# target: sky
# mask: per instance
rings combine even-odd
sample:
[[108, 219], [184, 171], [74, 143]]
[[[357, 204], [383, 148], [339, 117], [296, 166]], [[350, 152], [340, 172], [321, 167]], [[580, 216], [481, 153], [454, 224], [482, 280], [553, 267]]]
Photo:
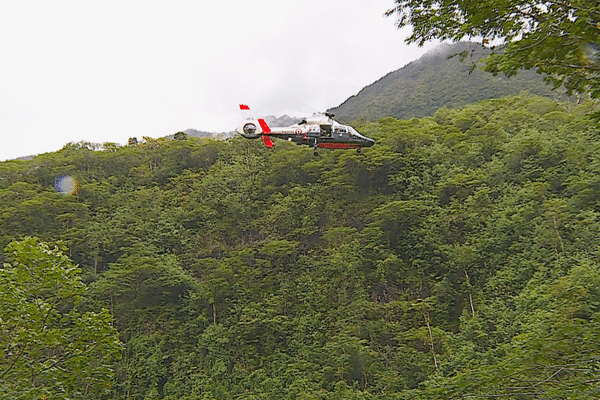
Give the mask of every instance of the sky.
[[257, 116], [288, 114], [302, 116], [337, 106], [369, 84], [415, 60], [437, 44], [431, 43], [422, 47], [404, 44], [410, 28], [396, 29], [393, 18], [383, 14], [395, 4], [393, 0], [115, 0], [0, 0], [0, 161], [33, 154], [56, 151], [69, 142], [127, 143], [129, 137], [161, 137], [188, 129], [215, 132], [233, 131], [241, 121], [238, 104], [248, 104]]

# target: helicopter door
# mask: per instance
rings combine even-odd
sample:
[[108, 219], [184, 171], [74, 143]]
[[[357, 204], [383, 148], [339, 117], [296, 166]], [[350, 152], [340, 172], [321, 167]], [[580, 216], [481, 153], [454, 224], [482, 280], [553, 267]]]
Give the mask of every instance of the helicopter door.
[[332, 125], [320, 125], [320, 129], [322, 137], [332, 137]]

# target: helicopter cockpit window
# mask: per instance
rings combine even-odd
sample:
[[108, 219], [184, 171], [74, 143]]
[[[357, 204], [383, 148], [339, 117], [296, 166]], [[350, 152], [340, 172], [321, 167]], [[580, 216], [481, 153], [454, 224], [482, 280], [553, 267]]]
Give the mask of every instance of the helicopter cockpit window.
[[347, 131], [345, 127], [344, 127], [339, 126], [335, 127], [335, 133], [338, 134], [343, 134], [347, 133]]

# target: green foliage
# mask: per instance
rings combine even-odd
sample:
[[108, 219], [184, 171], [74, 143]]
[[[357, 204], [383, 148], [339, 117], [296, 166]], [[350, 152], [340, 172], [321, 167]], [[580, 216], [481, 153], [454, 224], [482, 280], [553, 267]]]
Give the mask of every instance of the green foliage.
[[81, 300], [88, 292], [79, 275], [80, 271], [58, 248], [51, 248], [34, 237], [23, 240], [11, 242], [5, 249], [10, 264], [5, 264], [0, 273], [0, 388], [1, 397], [14, 399], [71, 398], [84, 399], [108, 393], [114, 377], [113, 362], [119, 358], [120, 346], [116, 332], [112, 326], [112, 318], [105, 308], [99, 312], [87, 311], [81, 307]]
[[[152, 140], [98, 151], [76, 144], [32, 160], [0, 163], [0, 237], [6, 244], [16, 237], [38, 234], [45, 241], [63, 240], [71, 258], [80, 264], [85, 282], [70, 285], [66, 297], [54, 301], [69, 327], [98, 326], [112, 319], [122, 342], [121, 359], [110, 359], [117, 381], [108, 394], [112, 399], [437, 399], [493, 396], [503, 398], [597, 398], [598, 308], [600, 305], [598, 230], [600, 229], [600, 176], [599, 126], [590, 118], [599, 104], [590, 101], [577, 105], [526, 94], [489, 100], [458, 109], [442, 108], [426, 119], [363, 121], [355, 127], [378, 142], [360, 155], [353, 151], [322, 152], [318, 158], [310, 151], [279, 141], [271, 150], [260, 142], [235, 138], [226, 142], [199, 140]], [[53, 187], [57, 176], [70, 175], [79, 181], [79, 193], [60, 196]], [[12, 317], [36, 310], [31, 301], [5, 308]], [[54, 343], [39, 343], [42, 348], [57, 349], [57, 342], [81, 343], [88, 338], [53, 336]], [[64, 292], [67, 286], [40, 287], [38, 297]], [[108, 309], [96, 314], [99, 325], [82, 317], [91, 310]], [[85, 372], [101, 366], [83, 360], [78, 367]], [[102, 389], [87, 396], [102, 399]], [[86, 291], [77, 301], [73, 289]], [[35, 319], [23, 319], [20, 324], [31, 324]], [[0, 296], [13, 296], [7, 289]]]
[[405, 41], [422, 45], [427, 41], [436, 39], [457, 41], [481, 37], [484, 45], [501, 39], [506, 44], [493, 51], [486, 63], [486, 69], [494, 73], [503, 72], [510, 76], [515, 74], [521, 69], [534, 69], [543, 74], [557, 86], [563, 85], [570, 92], [590, 93], [593, 98], [600, 98], [600, 54], [598, 38], [600, 34], [600, 3], [596, 1], [575, 0], [567, 2], [561, 1], [529, 2], [494, 0], [483, 3], [476, 1], [444, 1], [396, 0], [396, 6], [388, 11], [387, 15], [397, 15], [397, 27], [411, 26], [414, 32]]

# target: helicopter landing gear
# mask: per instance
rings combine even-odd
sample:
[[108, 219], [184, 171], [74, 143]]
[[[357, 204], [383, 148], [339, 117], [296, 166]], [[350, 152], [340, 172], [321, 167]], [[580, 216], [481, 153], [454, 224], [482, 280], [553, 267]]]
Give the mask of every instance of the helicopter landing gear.
[[314, 156], [318, 156], [317, 147], [318, 149], [318, 140], [315, 138], [314, 142], [312, 146], [314, 150]]
[[361, 149], [359, 146], [357, 149], [357, 153], [361, 154], [359, 153], [361, 153]]

